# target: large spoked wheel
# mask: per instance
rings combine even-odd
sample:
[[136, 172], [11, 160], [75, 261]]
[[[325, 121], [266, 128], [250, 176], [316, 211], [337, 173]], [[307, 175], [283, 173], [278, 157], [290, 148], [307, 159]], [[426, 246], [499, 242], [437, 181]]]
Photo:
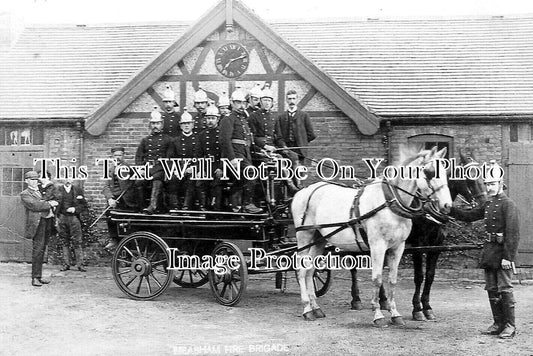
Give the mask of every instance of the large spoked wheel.
[[316, 268], [313, 277], [314, 289], [316, 297], [320, 297], [326, 294], [330, 287], [332, 279], [331, 270], [325, 269], [320, 270]]
[[[200, 269], [189, 269], [181, 270], [177, 269], [179, 270], [175, 270], [173, 279], [174, 283], [184, 288], [196, 288], [202, 286], [208, 282], [208, 270]], [[207, 248], [209, 249], [207, 253], [211, 253], [212, 245], [203, 246], [206, 244], [201, 245], [197, 242], [192, 250], [192, 255], [201, 255], [205, 254]]]
[[202, 286], [207, 283], [209, 279], [207, 270], [197, 269], [191, 269], [189, 270], [176, 270], [175, 275], [173, 279], [174, 283], [182, 287], [187, 288], [196, 288]]
[[209, 270], [209, 281], [212, 292], [216, 300], [221, 304], [225, 306], [234, 306], [239, 302], [245, 292], [248, 282], [248, 274], [246, 261], [239, 247], [232, 243], [228, 242], [222, 242], [215, 247], [212, 254], [214, 261], [219, 261], [225, 259], [224, 263], [217, 264], [222, 267], [224, 271]]
[[171, 282], [173, 277], [173, 271], [167, 269], [169, 263], [168, 246], [161, 238], [154, 234], [149, 232], [136, 232], [122, 240], [117, 247], [113, 256], [112, 263], [112, 269], [113, 277], [118, 287], [127, 295], [133, 299], [138, 300], [150, 300], [156, 298], [164, 292]]

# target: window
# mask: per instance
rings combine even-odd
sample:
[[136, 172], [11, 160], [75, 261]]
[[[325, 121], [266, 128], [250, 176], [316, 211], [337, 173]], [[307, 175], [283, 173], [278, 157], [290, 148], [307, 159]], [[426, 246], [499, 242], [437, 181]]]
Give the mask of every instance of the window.
[[423, 135], [418, 135], [410, 137], [408, 139], [409, 144], [421, 144], [423, 149], [432, 149], [435, 145], [440, 150], [446, 147], [447, 151], [445, 158], [453, 157], [453, 137], [448, 136], [444, 135], [428, 134], [421, 134]]
[[510, 142], [518, 142], [518, 124], [514, 123], [512, 124], [510, 124]]
[[43, 128], [30, 127], [16, 126], [5, 126], [0, 128], [0, 146], [20, 146], [39, 145], [43, 145], [44, 141]]
[[2, 170], [1, 193], [2, 196], [18, 196], [24, 188], [24, 176], [26, 172], [32, 170], [32, 168], [8, 167], [4, 167]]

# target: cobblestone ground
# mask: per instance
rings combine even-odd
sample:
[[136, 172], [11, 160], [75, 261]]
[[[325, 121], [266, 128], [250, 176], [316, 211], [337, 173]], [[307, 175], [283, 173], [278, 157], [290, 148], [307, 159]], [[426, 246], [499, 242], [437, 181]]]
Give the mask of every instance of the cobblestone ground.
[[405, 327], [373, 328], [371, 320], [369, 271], [361, 271], [359, 275], [365, 309], [361, 311], [349, 311], [350, 279], [346, 271], [335, 272], [332, 288], [319, 302], [328, 317], [314, 322], [302, 321], [299, 290], [293, 273], [289, 273], [285, 294], [274, 289], [274, 275], [251, 276], [246, 295], [237, 307], [224, 307], [216, 303], [207, 285], [196, 289], [186, 289], [173, 285], [161, 296], [154, 301], [140, 302], [129, 299], [116, 287], [108, 268], [90, 266], [87, 274], [73, 271], [58, 272], [58, 266], [45, 266], [45, 275], [51, 276], [52, 284], [38, 288], [30, 286], [30, 266], [26, 264], [1, 263], [0, 268], [0, 299], [2, 303], [3, 316], [0, 320], [0, 355], [7, 355], [201, 355], [281, 354], [298, 355], [350, 354], [377, 355], [533, 355], [533, 349], [533, 285], [523, 278], [515, 287], [519, 333], [513, 340], [500, 340], [494, 337], [480, 335], [479, 331], [490, 324], [490, 312], [479, 269], [468, 272], [439, 271], [432, 295], [432, 305], [438, 318], [437, 322], [416, 322], [411, 320], [412, 271], [403, 270], [397, 294], [397, 304], [407, 323]]

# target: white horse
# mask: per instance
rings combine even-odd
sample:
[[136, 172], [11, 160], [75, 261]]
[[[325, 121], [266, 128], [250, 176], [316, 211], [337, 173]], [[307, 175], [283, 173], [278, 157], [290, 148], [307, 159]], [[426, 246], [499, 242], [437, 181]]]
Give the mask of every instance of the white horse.
[[[438, 152], [435, 146], [431, 151], [427, 150], [412, 155], [403, 162], [404, 167], [419, 167], [423, 168], [419, 177], [415, 179], [397, 178], [389, 180], [379, 178], [359, 189], [321, 182], [312, 185], [300, 191], [294, 196], [291, 208], [295, 225], [299, 256], [309, 255], [311, 259], [323, 253], [326, 242], [347, 251], [357, 251], [368, 250], [365, 245], [369, 246], [372, 263], [372, 279], [374, 286], [372, 305], [375, 326], [385, 326], [386, 322], [379, 305], [379, 291], [382, 284], [382, 274], [386, 253], [388, 258], [389, 274], [388, 298], [393, 325], [406, 325], [395, 305], [394, 292], [397, 281], [398, 266], [412, 225], [410, 214], [417, 213], [419, 209], [411, 208], [421, 202], [416, 190], [421, 193], [421, 199], [430, 199], [435, 201], [441, 211], [448, 212], [452, 204], [445, 171], [442, 163], [434, 160], [445, 156], [446, 148]], [[298, 269], [298, 277], [302, 300], [304, 307], [303, 316], [305, 320], [314, 320], [325, 316], [316, 301], [313, 282], [314, 267]], [[366, 244], [361, 241], [361, 232], [356, 237], [355, 228], [358, 224], [367, 234]], [[443, 174], [435, 175], [437, 164]], [[351, 220], [350, 225], [342, 224]]]

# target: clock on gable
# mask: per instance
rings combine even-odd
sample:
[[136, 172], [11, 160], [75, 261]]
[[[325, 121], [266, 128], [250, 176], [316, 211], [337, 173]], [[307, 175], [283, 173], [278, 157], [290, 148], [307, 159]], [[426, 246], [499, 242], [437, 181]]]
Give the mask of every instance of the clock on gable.
[[229, 43], [220, 47], [215, 54], [215, 65], [218, 71], [223, 75], [229, 78], [235, 78], [240, 76], [247, 70], [249, 63], [249, 53], [240, 43]]

